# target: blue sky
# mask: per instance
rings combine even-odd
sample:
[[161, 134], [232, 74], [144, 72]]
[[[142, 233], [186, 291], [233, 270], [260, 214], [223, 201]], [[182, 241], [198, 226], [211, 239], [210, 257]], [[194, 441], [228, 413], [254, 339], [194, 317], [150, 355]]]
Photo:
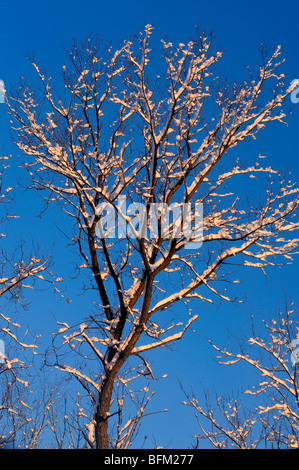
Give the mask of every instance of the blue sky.
[[[259, 57], [258, 47], [262, 43], [272, 46], [282, 44], [282, 54], [286, 61], [283, 67], [289, 82], [299, 77], [298, 43], [299, 39], [299, 25], [298, 20], [299, 6], [297, 2], [259, 1], [244, 2], [216, 0], [212, 2], [189, 0], [182, 2], [175, 0], [134, 1], [56, 0], [49, 2], [0, 0], [1, 14], [0, 45], [0, 77], [8, 88], [17, 84], [18, 76], [26, 76], [30, 80], [35, 80], [27, 55], [33, 52], [40, 61], [48, 65], [54, 71], [60, 70], [65, 61], [63, 47], [70, 45], [72, 38], [84, 39], [92, 32], [109, 41], [129, 36], [141, 30], [148, 22], [155, 27], [154, 37], [167, 36], [174, 41], [184, 42], [190, 39], [197, 23], [201, 29], [213, 30], [215, 34], [215, 44], [225, 51], [220, 69], [232, 80], [245, 78], [245, 65], [255, 67]], [[157, 371], [157, 375], [167, 373], [169, 378], [157, 384], [153, 408], [170, 410], [168, 414], [148, 418], [136, 443], [140, 445], [145, 434], [154, 436], [159, 445], [183, 448], [189, 446], [196, 431], [195, 421], [190, 412], [180, 405], [184, 398], [179, 387], [180, 380], [187, 390], [196, 392], [201, 386], [216, 387], [219, 392], [231, 390], [233, 384], [246, 383], [247, 371], [238, 371], [238, 375], [226, 375], [227, 371], [216, 366], [214, 356], [203, 335], [223, 344], [227, 335], [226, 326], [236, 331], [242, 326], [248, 325], [250, 315], [261, 318], [276, 311], [287, 295], [298, 307], [299, 299], [297, 287], [299, 259], [295, 259], [294, 265], [268, 271], [267, 279], [261, 273], [250, 270], [242, 270], [239, 276], [242, 282], [236, 293], [248, 301], [242, 306], [228, 304], [212, 307], [196, 305], [200, 316], [195, 333], [189, 332], [180, 344], [175, 345], [174, 351], [163, 351], [160, 356], [153, 354], [153, 369]], [[17, 201], [16, 210], [23, 218], [15, 223], [12, 236], [13, 244], [16, 234], [26, 239], [31, 235], [34, 240], [38, 239], [42, 249], [49, 250], [55, 240], [54, 255], [56, 273], [71, 268], [72, 254], [66, 255], [67, 242], [53, 223], [63, 227], [64, 219], [53, 207], [43, 220], [36, 218], [41, 203], [34, 195], [24, 195]], [[279, 168], [282, 172], [292, 170], [292, 180], [298, 181], [299, 172], [298, 151], [299, 104], [294, 107], [287, 126], [274, 126], [261, 134], [260, 139], [247, 149], [248, 156], [253, 158], [259, 153], [268, 155], [274, 167]], [[45, 292], [42, 298], [38, 293], [31, 296], [32, 304], [28, 313], [22, 315], [24, 322], [33, 322], [37, 330], [48, 331], [54, 326], [54, 317], [69, 320], [75, 312], [79, 312], [84, 303], [81, 297], [68, 306], [51, 297], [50, 293]], [[17, 165], [17, 153], [10, 140], [7, 119], [2, 111], [0, 115], [0, 151], [7, 154], [14, 153], [13, 163]], [[19, 172], [15, 166], [8, 171], [8, 177], [13, 182]], [[185, 363], [186, 349], [192, 352], [193, 362]]]

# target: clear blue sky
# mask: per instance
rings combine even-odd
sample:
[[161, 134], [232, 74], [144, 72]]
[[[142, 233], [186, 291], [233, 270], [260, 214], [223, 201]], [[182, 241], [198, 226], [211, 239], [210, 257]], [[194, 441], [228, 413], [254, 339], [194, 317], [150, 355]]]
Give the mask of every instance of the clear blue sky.
[[[108, 41], [128, 36], [142, 29], [145, 24], [151, 23], [154, 27], [156, 37], [168, 35], [171, 40], [182, 42], [189, 40], [196, 24], [205, 29], [215, 30], [215, 44], [225, 51], [221, 68], [231, 80], [244, 78], [246, 65], [255, 66], [259, 57], [258, 46], [263, 42], [270, 46], [280, 44], [286, 61], [284, 69], [290, 82], [295, 78], [299, 78], [299, 62], [298, 45], [299, 41], [298, 2], [258, 1], [245, 2], [233, 1], [167, 0], [139, 1], [65, 0], [39, 1], [35, 0], [21, 1], [0, 0], [1, 23], [0, 34], [0, 77], [8, 88], [17, 84], [18, 74], [33, 79], [32, 69], [26, 57], [31, 52], [54, 71], [61, 68], [64, 62], [63, 46], [68, 46], [73, 38], [84, 39], [91, 33], [96, 33]], [[191, 413], [179, 404], [184, 400], [178, 381], [182, 382], [187, 390], [196, 392], [202, 384], [207, 387], [216, 387], [219, 393], [230, 390], [236, 385], [246, 382], [246, 371], [239, 371], [237, 376], [216, 366], [213, 353], [200, 332], [222, 345], [227, 335], [226, 326], [236, 331], [242, 325], [247, 325], [251, 313], [260, 319], [278, 308], [279, 302], [283, 303], [285, 294], [293, 299], [298, 309], [299, 297], [297, 288], [299, 259], [291, 266], [268, 271], [267, 280], [258, 272], [244, 269], [240, 274], [241, 284], [236, 292], [241, 298], [247, 297], [247, 302], [242, 307], [224, 303], [219, 307], [196, 306], [200, 316], [196, 333], [189, 332], [185, 339], [175, 346], [173, 353], [167, 350], [161, 352], [160, 359], [153, 353], [153, 369], [157, 375], [167, 373], [169, 378], [156, 384], [156, 397], [153, 403], [153, 408], [170, 410], [168, 414], [148, 418], [135, 445], [140, 445], [145, 434], [154, 435], [158, 445], [183, 448], [188, 446], [197, 430]], [[66, 255], [66, 241], [52, 223], [63, 224], [63, 219], [53, 208], [44, 220], [36, 219], [39, 203], [36, 197], [27, 195], [17, 202], [16, 210], [23, 218], [13, 233], [27, 238], [31, 232], [33, 239], [39, 238], [42, 249], [49, 249], [55, 239], [54, 257], [56, 271], [58, 275], [70, 265], [71, 255]], [[259, 153], [269, 156], [274, 166], [283, 172], [291, 169], [293, 181], [298, 181], [299, 169], [298, 158], [299, 103], [290, 117], [288, 126], [277, 126], [266, 131], [252, 147], [252, 159]], [[53, 313], [57, 319], [68, 321], [83, 307], [83, 298], [74, 299], [70, 307], [52, 299], [51, 294], [45, 292], [43, 298], [39, 294], [31, 295], [32, 303], [29, 313], [22, 314], [24, 322], [34, 322], [36, 329], [46, 333], [54, 326]], [[7, 119], [0, 112], [0, 151], [8, 153], [15, 151], [11, 144], [7, 126]], [[187, 349], [193, 353], [192, 363], [185, 363]], [[16, 170], [11, 168], [9, 176], [13, 182]], [[71, 287], [70, 294], [75, 295]]]

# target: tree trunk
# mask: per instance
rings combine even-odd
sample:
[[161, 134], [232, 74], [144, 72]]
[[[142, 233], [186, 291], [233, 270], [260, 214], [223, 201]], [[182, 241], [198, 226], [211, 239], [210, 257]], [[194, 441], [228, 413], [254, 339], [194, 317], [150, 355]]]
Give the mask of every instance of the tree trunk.
[[[116, 376], [124, 363], [130, 355], [135, 345], [143, 331], [145, 322], [147, 321], [147, 316], [151, 299], [153, 280], [150, 276], [147, 280], [144, 294], [145, 298], [140, 319], [141, 323], [135, 327], [134, 333], [129, 343], [126, 348], [118, 358], [116, 363], [113, 368], [113, 371], [108, 372], [102, 383], [99, 395], [99, 401], [95, 416], [95, 431], [96, 449], [109, 449], [109, 444], [108, 429], [109, 413], [114, 383]], [[109, 362], [113, 359], [113, 355], [118, 352], [111, 347], [107, 358]]]
[[[112, 371], [108, 374], [106, 376], [101, 385], [101, 388], [99, 394], [99, 401], [95, 416], [95, 433], [96, 449], [109, 449], [109, 444], [108, 429], [109, 413], [114, 383], [116, 377], [123, 364], [130, 355], [135, 345], [143, 330], [143, 326], [141, 325], [136, 326], [134, 334], [131, 340], [130, 344], [118, 359]], [[112, 360], [113, 355], [113, 351], [111, 347], [111, 355], [108, 359]]]
[[114, 376], [109, 376], [103, 381], [100, 393], [100, 400], [96, 411], [95, 420], [95, 433], [96, 449], [109, 449], [108, 426], [109, 411], [110, 407], [112, 394], [114, 381]]

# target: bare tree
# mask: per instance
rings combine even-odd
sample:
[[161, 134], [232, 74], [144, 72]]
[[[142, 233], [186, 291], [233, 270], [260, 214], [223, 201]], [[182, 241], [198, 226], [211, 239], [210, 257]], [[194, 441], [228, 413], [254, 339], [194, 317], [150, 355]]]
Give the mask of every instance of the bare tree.
[[1, 379], [0, 390], [0, 417], [1, 421], [0, 430], [1, 430], [0, 447], [18, 449], [16, 448], [31, 449], [40, 448], [48, 446], [51, 440], [56, 441], [50, 436], [54, 436], [61, 431], [61, 424], [54, 429], [52, 422], [52, 417], [54, 413], [61, 419], [61, 414], [60, 397], [58, 391], [58, 387], [51, 387], [49, 381], [45, 375], [41, 373], [40, 369], [34, 365], [33, 351], [24, 353], [17, 346], [6, 340], [7, 357], [0, 367], [0, 375]]
[[49, 274], [49, 260], [37, 255], [36, 250], [32, 253], [25, 252], [24, 242], [14, 240], [15, 246], [10, 242], [6, 244], [6, 238], [10, 238], [11, 219], [18, 218], [11, 210], [14, 199], [14, 190], [4, 184], [3, 178], [9, 162], [7, 157], [1, 157], [0, 180], [1, 242], [0, 283], [0, 333], [1, 337], [0, 360], [0, 447], [6, 447], [10, 445], [14, 447], [35, 447], [38, 439], [44, 428], [48, 404], [42, 399], [43, 408], [41, 412], [39, 396], [32, 398], [32, 383], [34, 379], [33, 366], [33, 360], [38, 347], [37, 338], [33, 333], [25, 332], [20, 332], [22, 326], [17, 322], [18, 309], [26, 310], [27, 304], [24, 290], [34, 288], [34, 284], [38, 280], [53, 282]]
[[[231, 150], [256, 136], [261, 129], [274, 122], [282, 123], [286, 115], [281, 106], [292, 89], [285, 90], [278, 47], [271, 55], [262, 50], [260, 65], [256, 73], [250, 72], [247, 80], [238, 85], [226, 83], [215, 76], [215, 67], [223, 53], [214, 50], [211, 35], [197, 33], [189, 43], [175, 45], [164, 40], [156, 58], [150, 48], [151, 26], [147, 25], [144, 32], [131, 40], [125, 40], [116, 51], [93, 38], [72, 47], [57, 86], [52, 85], [52, 79], [33, 57], [32, 62], [42, 86], [35, 89], [24, 81], [7, 101], [13, 119], [14, 141], [26, 158], [24, 164], [31, 176], [33, 187], [45, 193], [45, 205], [57, 203], [74, 223], [73, 242], [82, 258], [81, 271], [90, 272], [89, 283], [98, 295], [94, 314], [79, 318], [75, 325], [61, 324], [53, 346], [56, 367], [77, 379], [85, 390], [93, 410], [89, 425], [90, 433], [89, 445], [99, 448], [114, 447], [125, 441], [118, 438], [109, 440], [108, 423], [120, 415], [123, 403], [116, 400], [117, 383], [125, 384], [130, 395], [133, 378], [154, 377], [145, 353], [178, 341], [196, 320], [189, 302], [195, 299], [212, 303], [216, 296], [229, 301], [229, 294], [220, 281], [233, 280], [230, 270], [236, 264], [263, 269], [282, 260], [290, 260], [299, 240], [289, 237], [299, 226], [294, 218], [298, 205], [298, 189], [269, 165], [263, 165], [262, 155], [248, 164]], [[197, 222], [200, 209], [191, 211], [191, 216], [173, 217], [165, 227], [165, 207], [191, 208], [204, 206], [202, 230]], [[114, 210], [118, 218], [118, 236], [109, 220]], [[175, 321], [170, 310], [180, 304], [180, 321]], [[152, 207], [156, 207], [155, 230], [148, 236], [148, 228], [153, 226]], [[67, 360], [64, 350], [67, 346], [74, 355]], [[247, 197], [253, 180], [255, 197]], [[183, 230], [188, 221], [194, 223], [191, 230]], [[126, 363], [129, 376], [122, 375]]]
[[[205, 392], [205, 407], [202, 406], [202, 400], [197, 397], [186, 394], [187, 398], [185, 404], [194, 408], [200, 428], [200, 433], [196, 436], [198, 443], [200, 438], [205, 438], [216, 448], [281, 448], [299, 448], [299, 388], [298, 365], [299, 360], [296, 346], [299, 342], [299, 326], [298, 317], [291, 308], [286, 308], [285, 312], [281, 312], [267, 322], [263, 321], [264, 327], [262, 332], [256, 333], [257, 324], [252, 326], [252, 338], [244, 337], [236, 350], [232, 352], [232, 347], [223, 349], [213, 345], [219, 354], [218, 358], [220, 364], [230, 365], [238, 363], [243, 363], [253, 368], [257, 374], [257, 381], [239, 397], [217, 397], [215, 406], [210, 400], [209, 394]], [[248, 400], [246, 394], [255, 399]]]

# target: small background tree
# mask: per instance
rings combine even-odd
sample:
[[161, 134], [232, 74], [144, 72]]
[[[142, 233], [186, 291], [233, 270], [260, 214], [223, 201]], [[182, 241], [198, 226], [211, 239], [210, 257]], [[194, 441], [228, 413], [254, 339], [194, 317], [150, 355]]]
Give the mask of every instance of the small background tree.
[[219, 354], [218, 359], [220, 364], [227, 365], [242, 363], [254, 369], [257, 376], [256, 383], [250, 384], [249, 388], [235, 396], [230, 397], [217, 395], [215, 400], [211, 401], [209, 392], [204, 392], [203, 397], [190, 396], [188, 393], [185, 403], [194, 409], [200, 429], [196, 446], [200, 445], [200, 439], [207, 439], [214, 448], [237, 448], [244, 449], [267, 448], [299, 448], [299, 396], [298, 357], [299, 329], [298, 314], [291, 308], [287, 308], [263, 323], [263, 329], [258, 328], [257, 321], [253, 319], [252, 330], [252, 337], [242, 338], [234, 347], [220, 348], [212, 344]]
[[8, 168], [10, 163], [8, 157], [1, 157], [0, 179], [1, 241], [0, 283], [0, 337], [1, 341], [0, 358], [0, 447], [5, 448], [12, 447], [35, 448], [48, 423], [47, 416], [54, 401], [50, 391], [46, 392], [45, 383], [36, 368], [34, 362], [36, 351], [38, 347], [38, 336], [32, 331], [25, 331], [19, 323], [20, 317], [20, 310], [25, 311], [28, 307], [24, 290], [34, 289], [36, 281], [47, 281], [54, 285], [54, 289], [58, 290], [49, 271], [50, 259], [38, 255], [35, 249], [31, 254], [21, 239], [14, 247], [10, 240], [13, 220], [19, 217], [12, 212], [14, 203], [14, 189], [5, 185], [5, 172]]

